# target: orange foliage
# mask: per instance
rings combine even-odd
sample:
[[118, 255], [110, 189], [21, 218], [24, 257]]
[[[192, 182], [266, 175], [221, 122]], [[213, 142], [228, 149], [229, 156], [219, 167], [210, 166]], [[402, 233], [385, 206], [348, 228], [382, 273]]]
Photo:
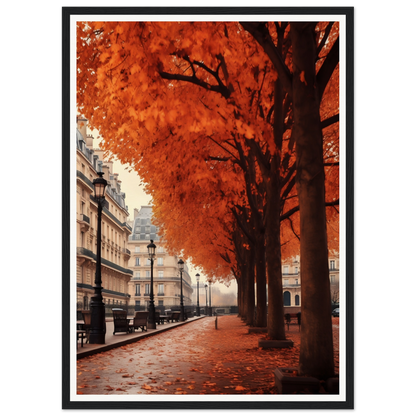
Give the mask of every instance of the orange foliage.
[[[286, 98], [282, 116], [285, 120], [285, 131], [277, 144], [274, 131], [275, 84], [278, 74], [268, 56], [248, 32], [237, 22], [85, 22], [78, 24], [77, 51], [77, 96], [79, 112], [88, 119], [91, 127], [98, 129], [103, 138], [102, 147], [110, 155], [114, 153], [122, 163], [131, 165], [146, 185], [146, 191], [153, 196], [155, 221], [160, 227], [170, 252], [181, 252], [208, 275], [226, 282], [232, 278], [236, 263], [234, 243], [231, 236], [236, 224], [235, 212], [245, 208], [254, 213], [250, 198], [255, 198], [257, 213], [264, 217], [264, 207], [267, 202], [266, 184], [269, 179], [262, 160], [277, 154], [280, 158], [280, 175], [284, 184], [281, 191], [281, 235], [283, 258], [298, 253], [299, 215], [296, 209], [298, 203], [294, 183], [296, 150], [291, 136], [292, 116], [290, 101]], [[338, 122], [323, 129], [327, 184], [327, 203], [339, 199], [339, 141]], [[320, 117], [325, 120], [338, 114], [338, 70], [333, 73], [323, 95]], [[327, 22], [317, 24], [318, 39], [324, 40], [317, 62], [317, 72], [338, 36], [338, 27], [334, 25], [328, 35]], [[338, 214], [336, 208], [328, 207], [330, 249], [338, 250]], [[290, 24], [284, 29], [283, 52], [287, 68], [291, 69]], [[254, 160], [254, 172], [249, 183], [242, 167], [249, 160]], [[278, 33], [274, 24], [267, 24], [270, 35], [277, 43]]]

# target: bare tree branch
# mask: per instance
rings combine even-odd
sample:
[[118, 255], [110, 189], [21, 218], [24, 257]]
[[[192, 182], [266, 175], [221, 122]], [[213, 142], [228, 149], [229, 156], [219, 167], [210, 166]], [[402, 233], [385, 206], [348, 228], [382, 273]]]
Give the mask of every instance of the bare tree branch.
[[292, 76], [289, 70], [284, 61], [283, 57], [279, 54], [277, 49], [272, 40], [269, 32], [264, 22], [260, 23], [252, 22], [240, 22], [241, 26], [253, 36], [254, 38], [264, 50], [271, 60], [277, 71], [282, 81], [284, 89], [291, 98], [292, 94]]
[[[163, 71], [159, 71], [160, 76], [164, 79], [171, 80], [182, 81], [191, 83], [201, 87], [209, 91], [219, 92], [224, 98], [228, 99], [231, 94], [231, 90], [225, 86], [220, 77], [218, 71], [223, 63], [221, 60], [216, 72], [208, 67], [202, 62], [197, 61], [193, 61], [187, 56], [182, 56], [180, 57], [189, 63], [192, 70], [193, 74], [192, 76], [179, 74], [174, 74]], [[196, 76], [195, 65], [203, 69], [215, 78], [219, 85], [212, 85], [204, 81]]]

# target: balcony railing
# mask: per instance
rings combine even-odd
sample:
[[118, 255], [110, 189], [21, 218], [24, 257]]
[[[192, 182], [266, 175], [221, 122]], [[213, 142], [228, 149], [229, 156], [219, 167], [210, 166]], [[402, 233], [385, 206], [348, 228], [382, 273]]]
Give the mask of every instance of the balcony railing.
[[[112, 268], [121, 272], [125, 274], [133, 275], [133, 271], [125, 268], [114, 263], [106, 259], [102, 258], [101, 261], [102, 265]], [[88, 257], [96, 261], [96, 254], [89, 250], [83, 247], [77, 247], [77, 255], [84, 256]]]
[[87, 215], [83, 214], [80, 214], [80, 220], [89, 224], [90, 224], [90, 219]]

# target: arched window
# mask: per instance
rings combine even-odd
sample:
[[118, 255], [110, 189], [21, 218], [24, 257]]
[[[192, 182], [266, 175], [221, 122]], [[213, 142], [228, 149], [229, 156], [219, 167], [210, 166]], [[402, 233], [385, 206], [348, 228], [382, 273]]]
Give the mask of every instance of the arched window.
[[299, 295], [295, 295], [295, 305], [298, 306], [300, 305], [300, 299]]
[[290, 306], [291, 304], [291, 296], [290, 292], [286, 291], [284, 293], [284, 306]]

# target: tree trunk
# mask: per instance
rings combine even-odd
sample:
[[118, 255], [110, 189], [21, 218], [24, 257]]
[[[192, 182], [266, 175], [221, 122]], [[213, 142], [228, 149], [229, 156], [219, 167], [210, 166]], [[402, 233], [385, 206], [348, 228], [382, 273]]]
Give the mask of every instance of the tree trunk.
[[256, 299], [257, 303], [256, 308], [256, 321], [255, 323], [256, 327], [267, 327], [267, 296], [266, 287], [267, 283], [266, 276], [265, 243], [264, 234], [263, 234], [257, 236], [256, 240], [255, 257], [256, 283]]
[[331, 377], [334, 373], [331, 309], [325, 205], [325, 181], [323, 160], [322, 133], [320, 126], [319, 100], [315, 72], [316, 46], [315, 42], [314, 23], [291, 22], [291, 31], [293, 54], [293, 100], [294, 122], [293, 134], [295, 138], [297, 171], [296, 180], [300, 211], [300, 244], [302, 312], [301, 341], [299, 364], [299, 374], [323, 378]]
[[271, 175], [267, 187], [267, 200], [265, 216], [266, 250], [267, 271], [268, 281], [268, 314], [267, 319], [268, 335], [270, 339], [277, 340], [282, 340], [286, 339], [285, 332], [283, 306], [282, 276], [280, 235], [280, 220], [279, 216], [280, 208], [280, 201], [279, 170], [274, 169], [280, 165], [278, 161], [279, 156], [275, 156], [272, 161], [271, 166]]
[[245, 290], [246, 298], [245, 296], [245, 300], [246, 324], [250, 326], [254, 325], [255, 298], [255, 260], [254, 256], [255, 254], [253, 250], [247, 250], [247, 263]]

